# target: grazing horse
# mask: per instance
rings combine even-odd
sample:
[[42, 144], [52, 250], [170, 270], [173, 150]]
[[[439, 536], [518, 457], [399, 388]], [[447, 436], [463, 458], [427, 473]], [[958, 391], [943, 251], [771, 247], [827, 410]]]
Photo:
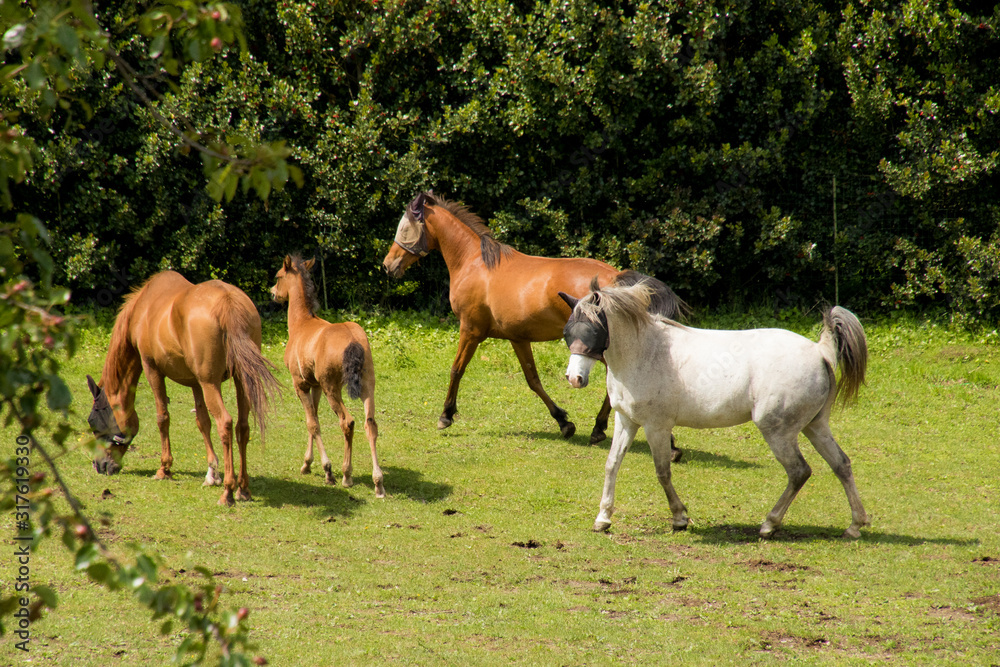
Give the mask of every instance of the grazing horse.
[[[753, 421], [787, 473], [788, 485], [760, 528], [761, 537], [770, 537], [780, 525], [790, 504], [812, 473], [798, 446], [798, 432], [803, 432], [843, 484], [852, 513], [852, 522], [843, 536], [857, 538], [869, 521], [857, 491], [850, 462], [831, 434], [828, 418], [838, 394], [844, 403], [854, 400], [864, 379], [867, 362], [867, 344], [862, 325], [852, 313], [837, 306], [824, 314], [822, 332], [818, 344], [782, 328], [728, 331], [694, 329], [647, 313], [650, 289], [642, 283], [624, 288], [592, 286], [592, 293], [579, 300], [564, 294], [563, 298], [575, 307], [565, 329], [571, 356], [566, 375], [572, 387], [586, 386], [590, 368], [602, 356], [607, 366], [607, 387], [616, 415], [613, 440], [606, 463], [604, 489], [594, 531], [604, 531], [610, 527], [617, 471], [640, 425], [645, 429], [659, 482], [665, 491], [673, 517], [673, 530], [685, 530], [689, 521], [686, 509], [672, 486], [668, 445], [673, 427], [720, 428]], [[839, 386], [834, 372], [839, 363], [842, 370]]]
[[[399, 223], [395, 240], [383, 262], [383, 268], [397, 279], [421, 257], [433, 250], [440, 250], [448, 267], [450, 280], [450, 303], [460, 322], [460, 335], [457, 353], [452, 366], [449, 386], [437, 428], [444, 429], [451, 425], [456, 412], [459, 383], [479, 344], [487, 338], [506, 339], [511, 343], [529, 387], [541, 398], [566, 439], [575, 433], [575, 424], [567, 419], [567, 413], [552, 401], [541, 385], [530, 343], [559, 339], [571, 309], [556, 295], [560, 292], [581, 296], [586, 294], [590, 281], [595, 278], [601, 286], [617, 281], [633, 282], [642, 276], [633, 271], [620, 271], [602, 262], [587, 258], [548, 258], [525, 255], [497, 241], [482, 220], [462, 204], [449, 201], [428, 192], [418, 194], [407, 208]], [[669, 317], [677, 317], [686, 311], [687, 305], [668, 287], [656, 280], [660, 288], [659, 313]], [[606, 397], [590, 438], [591, 444], [604, 440], [611, 405]]]
[[[248, 412], [253, 411], [263, 441], [270, 396], [280, 386], [268, 368], [272, 365], [261, 354], [261, 323], [255, 306], [243, 291], [218, 279], [194, 285], [176, 272], [166, 270], [151, 277], [143, 286], [126, 297], [115, 323], [99, 384], [88, 375], [88, 383], [95, 403], [88, 421], [96, 437], [109, 444], [94, 461], [95, 470], [103, 474], [116, 474], [121, 468], [121, 460], [140, 427], [135, 407], [135, 391], [140, 376], [144, 371], [155, 398], [161, 445], [161, 464], [154, 478], [170, 479], [172, 462], [166, 378], [193, 390], [197, 426], [205, 442], [208, 465], [204, 486], [224, 485], [219, 505], [232, 505], [235, 499], [251, 500], [245, 450], [249, 437]], [[238, 484], [234, 472], [232, 445], [234, 430], [233, 420], [222, 400], [221, 383], [232, 376], [238, 405], [235, 431], [241, 462]], [[211, 443], [210, 415], [214, 419], [223, 448], [224, 478], [217, 474], [218, 461]]]
[[288, 326], [289, 336], [283, 359], [291, 374], [295, 390], [305, 410], [308, 438], [301, 474], [309, 474], [313, 458], [313, 445], [318, 446], [327, 483], [333, 484], [332, 466], [323, 446], [317, 412], [321, 393], [325, 394], [331, 407], [338, 416], [345, 443], [342, 483], [344, 487], [352, 486], [352, 446], [355, 422], [343, 403], [341, 388], [346, 385], [350, 398], [363, 400], [365, 416], [364, 428], [370, 445], [373, 468], [372, 476], [377, 497], [384, 498], [383, 474], [378, 462], [376, 451], [378, 428], [374, 415], [375, 370], [370, 347], [365, 331], [355, 322], [331, 323], [317, 317], [316, 288], [311, 276], [314, 260], [303, 261], [297, 256], [287, 256], [276, 275], [277, 281], [270, 291], [275, 301], [288, 303]]

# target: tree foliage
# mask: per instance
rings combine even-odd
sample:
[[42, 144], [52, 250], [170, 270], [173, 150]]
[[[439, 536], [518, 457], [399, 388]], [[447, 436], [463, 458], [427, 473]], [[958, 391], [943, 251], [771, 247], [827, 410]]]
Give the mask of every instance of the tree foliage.
[[[872, 310], [912, 305], [944, 304], [969, 317], [996, 315], [1000, 299], [992, 267], [1000, 261], [996, 175], [999, 94], [992, 73], [998, 63], [998, 9], [986, 16], [980, 3], [781, 0], [473, 2], [242, 0], [229, 11], [241, 21], [247, 51], [216, 54], [211, 40], [233, 41], [230, 35], [138, 15], [135, 3], [101, 3], [100, 28], [134, 76], [159, 91], [146, 106], [105, 66], [70, 75], [58, 101], [81, 100], [67, 109], [57, 103], [45, 123], [8, 126], [35, 139], [25, 184], [14, 188], [33, 214], [50, 223], [60, 278], [79, 292], [107, 282], [108, 264], [126, 268], [136, 280], [169, 266], [196, 278], [225, 277], [260, 298], [281, 256], [292, 249], [321, 254], [328, 293], [335, 302], [427, 306], [439, 291], [444, 267], [433, 257], [403, 285], [382, 276], [377, 268], [404, 205], [422, 187], [464, 200], [488, 219], [500, 238], [529, 253], [592, 256], [660, 276], [693, 300], [705, 302], [792, 295], [801, 302], [833, 297], [836, 265], [842, 302]], [[19, 112], [36, 114], [42, 96], [27, 84], [15, 94]], [[279, 190], [293, 174], [285, 157], [302, 169], [303, 189]], [[168, 61], [179, 52], [195, 62], [174, 76]], [[241, 187], [269, 195], [265, 201], [230, 197]], [[244, 159], [267, 167], [230, 177]], [[81, 52], [104, 53], [81, 37]], [[200, 142], [209, 152], [191, 150], [185, 138]], [[833, 231], [835, 177], [838, 234]], [[76, 111], [85, 102], [93, 116]]]

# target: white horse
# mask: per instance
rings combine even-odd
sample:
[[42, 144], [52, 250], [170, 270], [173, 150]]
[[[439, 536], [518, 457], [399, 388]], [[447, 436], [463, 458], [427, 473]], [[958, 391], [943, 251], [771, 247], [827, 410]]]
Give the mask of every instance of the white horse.
[[[604, 531], [610, 527], [617, 472], [639, 426], [644, 426], [660, 484], [666, 493], [673, 518], [673, 530], [684, 530], [689, 522], [685, 507], [671, 484], [670, 447], [672, 427], [719, 428], [753, 421], [788, 475], [788, 485], [760, 527], [760, 535], [766, 538], [775, 533], [794, 498], [812, 473], [798, 446], [798, 433], [802, 431], [842, 482], [853, 518], [843, 537], [860, 538], [860, 528], [870, 523], [859, 496], [849, 460], [830, 433], [829, 416], [838, 394], [845, 404], [854, 400], [863, 381], [867, 362], [867, 345], [863, 328], [853, 313], [836, 306], [824, 315], [822, 332], [818, 344], [782, 328], [732, 331], [694, 329], [646, 312], [650, 290], [641, 283], [634, 286], [597, 288], [580, 300], [561, 294], [574, 310], [563, 332], [571, 354], [566, 376], [573, 388], [586, 386], [591, 366], [603, 356], [607, 367], [607, 389], [615, 415], [613, 440], [606, 463], [604, 489], [594, 531]], [[839, 387], [834, 372], [839, 363], [842, 369]]]

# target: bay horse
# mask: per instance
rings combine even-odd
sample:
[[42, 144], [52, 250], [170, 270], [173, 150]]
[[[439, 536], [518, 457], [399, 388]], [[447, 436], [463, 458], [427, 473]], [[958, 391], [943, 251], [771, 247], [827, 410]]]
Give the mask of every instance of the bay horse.
[[[479, 344], [487, 338], [505, 339], [510, 341], [529, 387], [539, 397], [558, 424], [563, 438], [570, 438], [577, 427], [543, 389], [534, 359], [530, 343], [560, 339], [571, 309], [557, 296], [559, 291], [578, 296], [586, 295], [590, 281], [595, 278], [601, 286], [617, 281], [628, 283], [645, 277], [633, 271], [620, 271], [603, 262], [588, 258], [550, 258], [526, 255], [496, 240], [488, 227], [463, 204], [447, 200], [430, 192], [421, 192], [413, 199], [400, 220], [394, 241], [382, 264], [389, 275], [398, 278], [419, 259], [433, 250], [441, 251], [449, 272], [451, 305], [460, 322], [458, 349], [451, 369], [450, 380], [438, 428], [443, 429], [451, 425], [457, 410], [457, 397], [460, 381]], [[656, 303], [660, 314], [675, 318], [687, 312], [687, 305], [665, 284], [655, 281], [659, 291]], [[590, 438], [591, 445], [604, 440], [611, 405], [606, 396]]]
[[[263, 442], [270, 399], [280, 385], [269, 369], [274, 366], [261, 354], [261, 324], [257, 309], [246, 294], [236, 287], [216, 279], [195, 285], [173, 270], [154, 274], [143, 286], [127, 295], [115, 321], [100, 383], [87, 376], [94, 402], [88, 421], [96, 437], [107, 443], [95, 459], [93, 468], [103, 475], [120, 472], [124, 455], [140, 427], [135, 407], [135, 393], [139, 378], [144, 372], [154, 395], [161, 443], [161, 464], [154, 477], [161, 480], [173, 477], [166, 378], [192, 389], [197, 425], [205, 443], [208, 465], [204, 486], [223, 485], [219, 505], [234, 505], [234, 499], [251, 500], [245, 450], [249, 437], [248, 413], [252, 411]], [[234, 431], [233, 419], [223, 403], [221, 383], [232, 376], [235, 385], [237, 408], [235, 434], [240, 456], [240, 477], [235, 477], [232, 446]], [[214, 420], [223, 449], [224, 477], [217, 474], [218, 461], [212, 446], [210, 414]]]
[[[640, 426], [645, 429], [658, 479], [668, 498], [674, 530], [684, 530], [689, 522], [685, 508], [671, 482], [669, 443], [673, 427], [720, 428], [753, 421], [788, 476], [787, 487], [760, 527], [760, 536], [768, 538], [778, 529], [789, 506], [812, 473], [798, 446], [798, 432], [803, 432], [843, 484], [853, 518], [843, 537], [860, 538], [860, 528], [870, 524], [855, 484], [850, 460], [832, 436], [829, 424], [831, 409], [839, 395], [843, 403], [853, 402], [864, 380], [867, 364], [867, 343], [863, 328], [855, 315], [838, 306], [826, 311], [818, 344], [783, 328], [730, 331], [694, 329], [647, 313], [650, 288], [640, 282], [634, 286], [601, 288], [593, 283], [590, 294], [579, 300], [567, 294], [561, 296], [574, 308], [564, 332], [571, 355], [566, 376], [573, 387], [586, 386], [590, 369], [599, 357], [607, 364], [607, 387], [616, 416], [613, 439], [606, 463], [604, 488], [594, 531], [604, 531], [610, 527], [618, 469]], [[839, 385], [834, 370], [842, 367]]]
[[376, 497], [385, 497], [383, 474], [378, 462], [376, 451], [378, 428], [374, 414], [375, 371], [370, 345], [364, 329], [354, 322], [330, 323], [317, 316], [318, 304], [315, 285], [311, 276], [314, 259], [304, 261], [298, 256], [286, 256], [276, 276], [277, 281], [270, 291], [275, 301], [288, 303], [288, 339], [283, 359], [291, 374], [294, 388], [305, 410], [308, 437], [301, 474], [308, 474], [312, 468], [314, 442], [319, 449], [326, 482], [333, 484], [332, 466], [323, 446], [317, 412], [321, 393], [325, 395], [332, 409], [338, 416], [345, 446], [342, 470], [343, 487], [352, 487], [352, 446], [355, 422], [342, 400], [342, 387], [346, 385], [350, 399], [362, 398], [365, 415], [364, 427], [370, 446]]

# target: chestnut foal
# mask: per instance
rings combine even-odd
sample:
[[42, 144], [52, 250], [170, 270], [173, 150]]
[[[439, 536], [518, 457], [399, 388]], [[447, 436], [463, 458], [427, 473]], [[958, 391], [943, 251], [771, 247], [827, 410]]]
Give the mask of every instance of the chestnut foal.
[[295, 390], [305, 410], [308, 439], [301, 473], [309, 474], [313, 458], [313, 445], [318, 446], [327, 483], [335, 484], [331, 463], [323, 447], [317, 413], [321, 392], [325, 394], [339, 421], [344, 436], [345, 448], [342, 470], [344, 487], [352, 486], [352, 448], [354, 421], [343, 402], [341, 388], [346, 385], [350, 398], [363, 400], [365, 416], [364, 428], [370, 445], [373, 469], [372, 477], [377, 497], [384, 498], [383, 475], [377, 460], [376, 447], [378, 429], [374, 414], [375, 373], [371, 351], [365, 330], [354, 322], [330, 323], [317, 316], [316, 288], [311, 276], [314, 260], [303, 261], [299, 256], [286, 256], [271, 292], [275, 301], [288, 303], [288, 340], [283, 358], [291, 374]]

